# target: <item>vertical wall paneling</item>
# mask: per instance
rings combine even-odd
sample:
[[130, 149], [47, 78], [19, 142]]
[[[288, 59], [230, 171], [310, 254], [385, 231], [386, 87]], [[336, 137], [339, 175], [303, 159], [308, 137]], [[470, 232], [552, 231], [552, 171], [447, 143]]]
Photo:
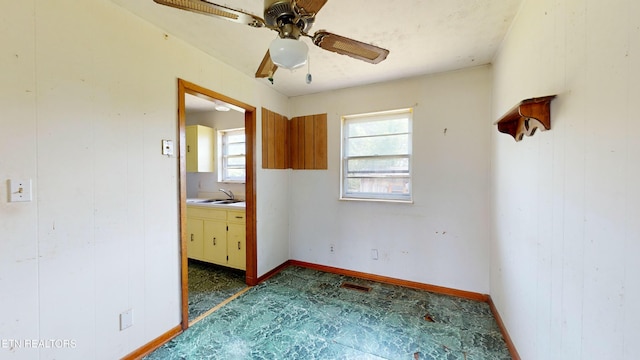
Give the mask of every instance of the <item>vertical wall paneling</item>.
[[287, 134], [288, 122], [284, 116], [278, 115], [274, 125], [275, 131], [274, 129], [275, 134], [274, 137], [277, 141], [276, 140], [274, 146], [275, 158], [275, 162], [274, 166], [278, 169], [285, 169], [287, 164], [286, 163], [286, 154], [288, 149], [286, 149], [287, 139]]
[[[263, 127], [265, 130], [266, 137], [263, 143], [263, 147], [267, 147], [263, 151], [266, 157], [267, 161], [262, 166], [266, 168], [275, 168], [276, 160], [276, 150], [275, 152], [276, 144], [276, 128], [275, 123], [277, 114], [267, 110], [263, 109]], [[266, 167], [264, 165], [266, 163]]]
[[313, 116], [304, 116], [303, 120], [305, 124], [304, 141], [304, 169], [311, 169], [315, 166], [314, 145], [314, 131]]
[[305, 160], [304, 156], [305, 152], [305, 122], [300, 118], [295, 119], [298, 123], [298, 134], [297, 132], [298, 140], [298, 146], [294, 150], [295, 155], [298, 160], [298, 164], [296, 169], [305, 169]]
[[268, 169], [327, 169], [327, 114], [321, 114], [298, 117], [289, 120], [285, 117], [263, 108], [263, 168]]
[[328, 165], [327, 154], [327, 114], [321, 114], [319, 115], [314, 115], [314, 151], [315, 156], [314, 163], [314, 169], [327, 169]]
[[[288, 108], [288, 99], [281, 94], [152, 25], [111, 1], [95, 0], [25, 1], [0, 1], [0, 25], [13, 31], [0, 31], [2, 80], [0, 84], [0, 105], [4, 115], [0, 120], [0, 179], [33, 179], [33, 201], [25, 203], [7, 203], [5, 190], [0, 193], [0, 340], [37, 340], [48, 343], [74, 341], [75, 346], [0, 346], [0, 359], [119, 359], [155, 339], [168, 338], [180, 330], [181, 312], [181, 207], [178, 200], [186, 192], [179, 181], [180, 157], [184, 155], [183, 133], [177, 126], [176, 78], [192, 80], [246, 102], [278, 109]], [[247, 231], [247, 238], [259, 238], [260, 249], [247, 253], [262, 275], [288, 259], [288, 223], [282, 214], [288, 212], [288, 174], [266, 174], [247, 177], [247, 198], [256, 198], [252, 187], [261, 188], [260, 201], [247, 202], [247, 222], [256, 224]], [[119, 315], [133, 309], [133, 325], [120, 332]], [[173, 140], [177, 146], [174, 156], [161, 155], [162, 139]], [[247, 162], [250, 167], [259, 151], [248, 146]], [[252, 122], [247, 128], [247, 144], [257, 129]]]
[[292, 134], [298, 135], [291, 140], [292, 169], [327, 169], [327, 114], [317, 114], [306, 116], [296, 117], [291, 120]]
[[299, 146], [300, 141], [299, 132], [300, 123], [297, 118], [293, 118], [290, 122], [289, 132], [290, 160], [290, 167], [293, 169], [299, 169], [299, 156], [297, 156], [299, 152], [297, 150]]
[[552, 131], [541, 133], [520, 143], [499, 134], [492, 134], [491, 179], [491, 295], [522, 359], [634, 359], [638, 357], [636, 343], [640, 336], [640, 311], [637, 305], [640, 292], [640, 263], [637, 259], [640, 209], [637, 180], [640, 176], [640, 164], [637, 160], [638, 148], [636, 102], [640, 80], [639, 54], [640, 44], [639, 2], [628, 0], [612, 3], [590, 0], [550, 1], [525, 1], [493, 61], [493, 113], [495, 119], [518, 99], [549, 94], [559, 94], [552, 104]]
[[262, 167], [265, 169], [287, 169], [289, 160], [288, 162], [289, 155], [287, 149], [288, 140], [287, 138], [289, 133], [288, 126], [288, 119], [284, 116], [263, 108], [262, 111], [263, 137], [263, 163]]
[[292, 154], [290, 150], [291, 149], [292, 131], [292, 124], [291, 120], [286, 122], [285, 130], [286, 134], [285, 135], [284, 148], [285, 164], [285, 168], [292, 168]]
[[[289, 219], [291, 259], [447, 287], [482, 293], [489, 292], [488, 207], [487, 189], [488, 185], [490, 138], [495, 129], [491, 124], [491, 68], [487, 66], [459, 71], [291, 98], [291, 115], [326, 114], [326, 119], [314, 124], [321, 134], [315, 136], [315, 167], [329, 166], [326, 171], [293, 171], [290, 176]], [[341, 115], [405, 108], [418, 104], [414, 109], [412, 161], [414, 204], [339, 201], [340, 176]], [[377, 261], [370, 258], [370, 249], [377, 249], [380, 257]], [[326, 148], [327, 156], [320, 156], [319, 148]], [[326, 146], [317, 142], [324, 137], [328, 142]], [[294, 168], [297, 156], [293, 152]], [[327, 135], [321, 126], [324, 121]], [[463, 102], [464, 107], [454, 106]], [[296, 139], [291, 139], [294, 148]]]
[[262, 168], [268, 168], [268, 154], [269, 156], [268, 147], [268, 141], [269, 137], [268, 128], [268, 111], [263, 107], [261, 112], [262, 144], [262, 149], [263, 147], [262, 156]]

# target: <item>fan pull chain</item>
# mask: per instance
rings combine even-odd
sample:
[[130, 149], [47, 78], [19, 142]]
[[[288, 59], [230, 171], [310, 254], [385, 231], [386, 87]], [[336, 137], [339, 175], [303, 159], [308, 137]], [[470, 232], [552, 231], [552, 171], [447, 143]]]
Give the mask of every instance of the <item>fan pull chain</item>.
[[310, 57], [308, 54], [307, 63], [308, 67], [308, 71], [306, 75], [306, 82], [307, 84], [311, 84], [312, 80], [312, 77], [310, 69]]

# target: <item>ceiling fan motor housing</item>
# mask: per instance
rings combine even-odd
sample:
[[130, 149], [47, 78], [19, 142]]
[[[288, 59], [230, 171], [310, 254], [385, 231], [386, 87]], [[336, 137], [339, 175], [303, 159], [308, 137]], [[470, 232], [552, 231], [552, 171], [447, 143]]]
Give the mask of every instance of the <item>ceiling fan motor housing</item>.
[[274, 29], [278, 29], [282, 38], [290, 38], [297, 39], [301, 33], [306, 33], [311, 27], [314, 21], [315, 14], [300, 13], [295, 4], [295, 0], [265, 0], [264, 15], [265, 22], [267, 26]]
[[284, 17], [293, 18], [295, 17], [291, 3], [289, 0], [265, 0], [264, 15], [265, 21], [268, 26], [278, 27], [278, 20]]

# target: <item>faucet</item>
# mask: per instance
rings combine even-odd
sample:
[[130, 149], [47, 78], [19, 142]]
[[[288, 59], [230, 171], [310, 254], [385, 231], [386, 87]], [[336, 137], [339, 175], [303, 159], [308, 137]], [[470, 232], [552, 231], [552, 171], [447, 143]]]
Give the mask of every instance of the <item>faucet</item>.
[[235, 198], [235, 197], [231, 190], [220, 189], [218, 190], [224, 193], [224, 194], [228, 196], [230, 200], [234, 200]]

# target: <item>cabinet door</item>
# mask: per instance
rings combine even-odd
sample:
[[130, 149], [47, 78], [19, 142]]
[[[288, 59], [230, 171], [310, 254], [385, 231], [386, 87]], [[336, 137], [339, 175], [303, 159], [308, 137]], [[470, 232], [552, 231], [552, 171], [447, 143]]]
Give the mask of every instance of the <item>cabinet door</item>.
[[246, 247], [245, 224], [233, 223], [229, 223], [227, 236], [228, 244], [228, 266], [238, 269], [246, 270]]
[[214, 129], [206, 126], [196, 125], [197, 129], [197, 152], [198, 172], [215, 172], [215, 145], [216, 135]]
[[186, 172], [198, 172], [198, 163], [197, 140], [197, 130], [196, 126], [187, 126], [186, 131], [186, 142], [187, 146], [186, 153]]
[[204, 259], [207, 261], [222, 265], [227, 265], [227, 239], [226, 222], [220, 221], [212, 221], [206, 220], [204, 223]]
[[187, 218], [187, 254], [189, 258], [201, 260], [203, 259], [203, 220], [195, 219], [191, 219]]
[[215, 172], [215, 141], [216, 135], [214, 129], [200, 125], [192, 125], [186, 127], [186, 134], [187, 152], [186, 156], [187, 168], [187, 172]]

